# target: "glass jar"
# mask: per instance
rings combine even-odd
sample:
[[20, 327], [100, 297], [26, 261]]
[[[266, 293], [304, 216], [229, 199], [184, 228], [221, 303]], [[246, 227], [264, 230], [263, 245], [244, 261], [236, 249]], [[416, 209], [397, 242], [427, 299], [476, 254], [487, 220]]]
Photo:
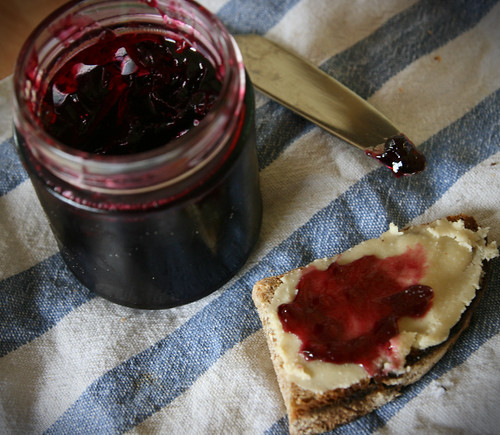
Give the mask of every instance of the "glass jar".
[[[30, 36], [19, 55], [14, 77], [14, 133], [18, 151], [48, 219], [64, 260], [75, 276], [92, 291], [116, 303], [136, 308], [153, 309], [173, 307], [197, 300], [213, 292], [235, 275], [245, 262], [257, 239], [261, 220], [261, 202], [255, 144], [254, 99], [252, 86], [246, 74], [237, 45], [217, 18], [195, 2], [188, 0], [129, 1], [89, 0], [70, 2], [49, 16]], [[220, 82], [220, 93], [213, 106], [198, 124], [179, 137], [149, 149], [124, 155], [106, 155], [80, 150], [48, 133], [40, 121], [44, 109], [41, 103], [49, 90], [52, 78], [72, 58], [104, 37], [113, 39], [117, 35], [142, 35], [146, 33], [161, 35], [178, 46], [186, 45], [206, 58], [213, 67]]]

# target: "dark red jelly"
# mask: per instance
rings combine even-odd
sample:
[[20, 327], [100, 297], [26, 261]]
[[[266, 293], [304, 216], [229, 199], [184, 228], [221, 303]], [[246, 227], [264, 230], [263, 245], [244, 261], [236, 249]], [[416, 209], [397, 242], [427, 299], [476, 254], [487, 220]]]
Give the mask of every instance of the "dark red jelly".
[[61, 67], [50, 82], [42, 104], [40, 120], [45, 131], [67, 145], [86, 152], [109, 155], [131, 154], [153, 149], [181, 136], [198, 124], [212, 108], [220, 93], [221, 85], [214, 68], [209, 61], [185, 41], [177, 42], [156, 33], [127, 33], [120, 36], [108, 31], [103, 33], [94, 44], [81, 51]]
[[392, 353], [390, 340], [399, 334], [398, 319], [404, 316], [421, 317], [430, 309], [434, 293], [430, 287], [417, 284], [425, 271], [425, 254], [419, 245], [401, 255], [380, 259], [374, 256], [366, 256], [347, 264], [342, 265], [335, 261], [324, 271], [313, 268], [306, 269], [299, 282], [297, 295], [292, 302], [278, 306], [278, 314], [285, 331], [296, 334], [301, 340], [301, 352], [307, 360], [320, 360], [337, 364], [352, 363], [362, 365], [371, 375], [378, 371], [377, 359], [381, 356], [391, 359]]
[[425, 157], [405, 135], [401, 134], [387, 139], [384, 145], [373, 150], [365, 150], [366, 154], [377, 159], [383, 164], [393, 171], [396, 177], [416, 174], [421, 172], [425, 169], [426, 163]]

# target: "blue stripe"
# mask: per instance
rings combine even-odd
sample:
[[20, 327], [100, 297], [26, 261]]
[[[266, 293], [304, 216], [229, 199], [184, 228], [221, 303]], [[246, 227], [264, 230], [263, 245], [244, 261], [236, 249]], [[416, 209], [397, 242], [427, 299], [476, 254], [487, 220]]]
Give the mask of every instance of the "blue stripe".
[[280, 21], [280, 20], [299, 0], [255, 0], [251, 1], [245, 0], [231, 0], [218, 11], [217, 15], [231, 33], [253, 33], [264, 34], [276, 24]]
[[286, 416], [284, 416], [273, 424], [273, 425], [264, 432], [265, 435], [284, 435], [289, 434], [289, 430], [288, 419]]
[[[412, 62], [438, 48], [475, 25], [485, 16], [497, 1], [477, 1], [443, 2], [431, 0], [423, 0], [389, 20], [372, 34], [348, 49], [323, 63], [320, 68], [366, 99], [373, 95], [388, 80]], [[257, 109], [257, 130], [259, 162], [262, 169], [277, 158], [289, 144], [312, 129], [313, 125], [277, 103], [271, 101]]]
[[[58, 433], [64, 429], [75, 433], [92, 432], [113, 423], [112, 428], [119, 432], [130, 429], [169, 403], [194, 383], [196, 379], [230, 348], [261, 328], [249, 294], [253, 283], [273, 270], [278, 273], [303, 264], [315, 258], [336, 253], [372, 235], [378, 235], [386, 229], [389, 220], [394, 220], [401, 226], [424, 211], [438, 199], [465, 173], [477, 164], [498, 151], [500, 140], [500, 128], [497, 112], [500, 101], [500, 91], [494, 93], [461, 119], [439, 133], [422, 145], [429, 157], [429, 169], [417, 177], [396, 179], [383, 168], [372, 172], [317, 214], [307, 223], [276, 247], [253, 268], [215, 300], [195, 315], [185, 324], [150, 348], [113, 369], [95, 381], [47, 432]], [[478, 332], [478, 342], [483, 342], [500, 328], [499, 316], [489, 319], [489, 330]], [[347, 213], [356, 217], [356, 224], [337, 229], [336, 223], [345, 221], [342, 217]], [[405, 208], [409, 200], [416, 201], [404, 214], [399, 203]], [[381, 216], [375, 220], [371, 208], [374, 204]], [[393, 199], [387, 211], [380, 204], [388, 204], [388, 197]], [[213, 335], [221, 337], [218, 346], [214, 345]], [[354, 237], [350, 234], [357, 225], [358, 231]], [[473, 148], [468, 143], [476, 143]]]
[[60, 255], [56, 254], [28, 270], [0, 282], [0, 357], [46, 332], [71, 311], [95, 296], [77, 281], [65, 265]]
[[13, 138], [12, 137], [0, 143], [0, 196], [4, 195], [24, 181], [29, 177], [22, 165], [16, 152]]

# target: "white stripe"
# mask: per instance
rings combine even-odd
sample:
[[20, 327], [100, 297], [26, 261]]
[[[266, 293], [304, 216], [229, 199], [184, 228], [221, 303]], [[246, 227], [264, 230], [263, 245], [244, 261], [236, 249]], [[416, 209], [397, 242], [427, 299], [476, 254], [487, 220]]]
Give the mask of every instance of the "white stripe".
[[12, 75], [0, 80], [0, 142], [1, 142], [12, 136], [12, 110], [11, 106], [12, 94]]
[[0, 258], [4, 259], [0, 268], [0, 280], [7, 278], [31, 267], [58, 252], [55, 240], [50, 230], [44, 213], [40, 205], [30, 181], [26, 180], [11, 191], [0, 197], [0, 254]]
[[266, 36], [275, 41], [287, 47], [318, 65], [370, 35], [392, 17], [415, 4], [417, 0], [386, 0], [382, 2], [369, 2], [361, 0], [337, 0], [333, 2], [322, 2], [315, 0], [303, 0], [290, 9], [282, 20], [267, 32]]
[[199, 0], [198, 2], [213, 13], [217, 13], [228, 1], [229, 0]]

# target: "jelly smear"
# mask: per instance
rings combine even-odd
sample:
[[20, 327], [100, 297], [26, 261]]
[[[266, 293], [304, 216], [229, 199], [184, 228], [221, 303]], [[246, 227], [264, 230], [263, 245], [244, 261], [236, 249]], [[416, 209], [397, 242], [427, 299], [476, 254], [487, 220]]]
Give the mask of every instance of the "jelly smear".
[[151, 150], [181, 136], [199, 123], [213, 107], [220, 93], [221, 85], [214, 68], [209, 61], [185, 41], [177, 42], [155, 33], [129, 33], [117, 35], [108, 30], [103, 32], [95, 44], [83, 50], [64, 64], [51, 81], [41, 106], [41, 121], [43, 129], [63, 143], [77, 149], [95, 154], [114, 155], [128, 154]]
[[285, 331], [297, 335], [301, 341], [300, 351], [306, 360], [320, 360], [337, 364], [352, 363], [362, 365], [372, 375], [379, 371], [379, 362], [380, 358], [397, 363], [397, 355], [393, 355], [390, 340], [399, 334], [398, 319], [404, 316], [421, 317], [430, 309], [434, 293], [430, 287], [417, 284], [424, 273], [425, 255], [421, 247], [417, 246], [401, 255], [380, 259], [374, 256], [366, 256], [343, 266], [334, 261], [324, 272], [315, 268], [306, 269], [299, 282], [297, 295], [291, 303], [278, 306], [278, 314]]
[[377, 159], [383, 164], [393, 171], [394, 175], [398, 177], [405, 175], [411, 175], [419, 173], [425, 169], [426, 163], [425, 157], [405, 135], [401, 134], [390, 138], [382, 145], [372, 150], [365, 150], [366, 154]]

